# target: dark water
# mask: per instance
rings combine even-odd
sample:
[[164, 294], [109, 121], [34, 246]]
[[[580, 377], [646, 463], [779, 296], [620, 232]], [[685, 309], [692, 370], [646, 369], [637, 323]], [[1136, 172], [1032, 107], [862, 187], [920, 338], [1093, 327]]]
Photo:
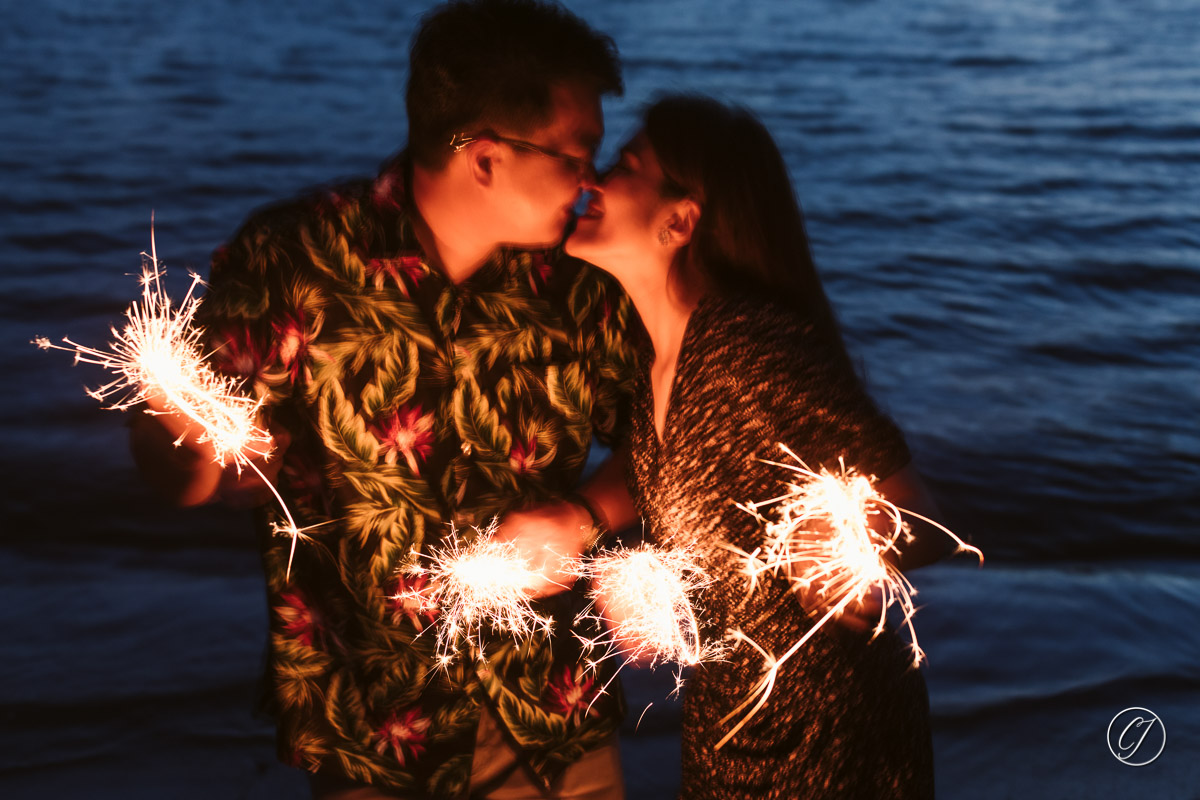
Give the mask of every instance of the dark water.
[[[761, 2], [735, 13], [717, 0], [572, 5], [616, 40], [626, 61], [628, 96], [607, 104], [609, 151], [634, 129], [638, 107], [657, 89], [699, 89], [749, 104], [776, 134], [797, 184], [826, 284], [874, 394], [901, 424], [952, 525], [988, 553], [985, 569], [949, 563], [916, 574], [937, 742], [939, 795], [947, 798], [1200, 797], [1200, 423], [1200, 2], [1029, 1]], [[99, 344], [136, 292], [134, 274], [155, 212], [158, 251], [178, 288], [254, 206], [338, 176], [366, 174], [403, 143], [406, 46], [424, 3], [48, 1], [0, 9], [0, 219], [0, 366], [7, 377], [0, 413], [5, 494], [0, 682], [0, 795], [7, 797], [303, 797], [299, 782], [272, 762], [269, 725], [249, 714], [266, 628], [261, 581], [247, 520], [231, 510], [174, 511], [155, 503], [133, 474], [120, 415], [101, 411], [81, 390], [102, 376], [25, 344], [36, 334]], [[657, 702], [626, 746], [632, 797], [669, 794], [672, 716], [645, 675], [632, 677], [634, 690]], [[1128, 705], [1152, 708], [1169, 731], [1162, 757], [1138, 770], [1118, 764], [1104, 745], [1109, 720]]]

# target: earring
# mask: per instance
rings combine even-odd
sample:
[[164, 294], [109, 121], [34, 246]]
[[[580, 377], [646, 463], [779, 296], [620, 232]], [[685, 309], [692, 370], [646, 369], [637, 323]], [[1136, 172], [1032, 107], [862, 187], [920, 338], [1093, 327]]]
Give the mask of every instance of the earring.
[[658, 239], [659, 243], [665, 246], [669, 244], [670, 239], [668, 229], [664, 227], [658, 233]]

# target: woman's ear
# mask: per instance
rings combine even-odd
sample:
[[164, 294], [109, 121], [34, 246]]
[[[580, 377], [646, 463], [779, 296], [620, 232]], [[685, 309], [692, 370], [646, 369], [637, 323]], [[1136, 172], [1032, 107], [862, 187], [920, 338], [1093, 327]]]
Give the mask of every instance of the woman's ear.
[[671, 244], [680, 247], [688, 245], [691, 241], [701, 216], [701, 205], [691, 198], [684, 198], [673, 203], [673, 207], [669, 216], [666, 221], [665, 228], [670, 238]]

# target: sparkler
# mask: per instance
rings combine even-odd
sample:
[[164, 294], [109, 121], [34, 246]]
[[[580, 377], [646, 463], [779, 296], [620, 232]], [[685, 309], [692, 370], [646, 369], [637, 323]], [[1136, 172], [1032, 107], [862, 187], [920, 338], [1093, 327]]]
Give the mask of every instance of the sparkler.
[[[752, 592], [762, 573], [785, 574], [794, 588], [820, 600], [829, 607], [822, 617], [780, 657], [773, 656], [739, 630], [731, 632], [734, 640], [748, 643], [762, 655], [766, 664], [765, 673], [746, 700], [721, 720], [726, 723], [750, 707], [748, 713], [714, 746], [719, 749], [764, 706], [774, 687], [779, 669], [826, 623], [878, 588], [883, 598], [874, 636], [884, 631], [888, 606], [895, 604], [902, 610], [902, 623], [909, 631], [916, 667], [923, 657], [913, 624], [915, 587], [885, 556], [898, 554], [897, 542], [913, 538], [903, 515], [923, 520], [950, 536], [957, 543], [959, 552], [972, 552], [983, 562], [983, 554], [936, 521], [896, 506], [877, 492], [871, 479], [840, 463], [840, 474], [813, 471], [789, 448], [781, 444], [782, 450], [797, 463], [764, 462], [796, 472], [803, 480], [789, 484], [786, 494], [766, 501], [739, 506], [765, 523], [765, 545], [749, 555], [730, 547], [744, 557]], [[758, 509], [773, 506], [778, 511], [775, 519], [767, 520]], [[870, 523], [882, 516], [887, 524], [873, 527]]]
[[[44, 350], [59, 350], [74, 353], [75, 363], [95, 364], [115, 374], [115, 378], [99, 388], [87, 390], [87, 394], [113, 410], [125, 411], [151, 399], [161, 399], [165, 410], [157, 412], [147, 409], [145, 413], [179, 413], [200, 427], [197, 442], [211, 445], [216, 463], [234, 465], [239, 474], [246, 466], [259, 475], [281, 506], [288, 524], [275, 526], [275, 530], [293, 536], [288, 565], [289, 574], [297, 540], [303, 536], [278, 491], [254, 462], [255, 458], [269, 459], [273, 449], [273, 437], [256, 423], [261, 403], [239, 393], [237, 379], [217, 374], [209, 364], [201, 344], [204, 331], [193, 322], [201, 300], [194, 293], [203, 280], [191, 272], [192, 282], [178, 308], [170, 301], [162, 282], [163, 271], [156, 256], [152, 224], [150, 254], [142, 253], [141, 298], [126, 309], [123, 330], [109, 327], [113, 338], [106, 350], [89, 347], [63, 337], [64, 346], [41, 336], [32, 342]], [[175, 446], [184, 442], [182, 434]]]
[[466, 543], [452, 530], [447, 544], [424, 555], [427, 566], [417, 563], [407, 568], [408, 573], [427, 575], [428, 581], [423, 589], [403, 591], [392, 599], [415, 603], [421, 611], [439, 609], [440, 615], [436, 638], [436, 657], [440, 666], [446, 667], [453, 662], [463, 644], [474, 650], [480, 660], [486, 660], [484, 635], [486, 631], [503, 631], [522, 641], [539, 632], [549, 635], [552, 631], [552, 619], [535, 612], [530, 589], [539, 583], [541, 575], [520, 553], [516, 542], [493, 539], [498, 523], [494, 520], [485, 530], [479, 531], [472, 541]]
[[581, 577], [588, 577], [593, 585], [590, 591], [591, 605], [575, 621], [593, 620], [605, 624], [605, 633], [593, 640], [575, 634], [588, 652], [599, 651], [600, 655], [589, 660], [588, 667], [595, 669], [608, 658], [620, 658], [621, 663], [595, 697], [600, 697], [625, 665], [640, 661], [652, 667], [658, 663], [671, 662], [677, 665], [675, 693], [682, 688], [682, 668], [720, 657], [722, 647], [702, 642], [692, 599], [697, 591], [710, 584], [711, 580], [699, 565], [691, 549], [682, 547], [662, 549], [644, 545], [636, 549], [603, 551], [581, 567]]
[[696, 592], [711, 582], [688, 548], [659, 549], [644, 545], [636, 549], [604, 551], [584, 566], [584, 574], [592, 580], [591, 599], [610, 629], [603, 640], [588, 640], [586, 644], [608, 650], [604, 658], [615, 656], [624, 658], [625, 662], [648, 661], [651, 666], [661, 662], [672, 662], [682, 666], [694, 665], [712, 655], [714, 651], [702, 643], [698, 624], [691, 601]]

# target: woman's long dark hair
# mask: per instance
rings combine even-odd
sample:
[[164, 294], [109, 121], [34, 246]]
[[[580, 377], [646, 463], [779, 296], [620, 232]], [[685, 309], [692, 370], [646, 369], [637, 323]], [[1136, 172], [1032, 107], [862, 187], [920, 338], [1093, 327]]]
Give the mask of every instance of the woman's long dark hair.
[[644, 131], [665, 175], [664, 195], [693, 198], [701, 205], [701, 217], [676, 269], [678, 280], [703, 275], [719, 293], [750, 293], [786, 306], [811, 319], [819, 327], [828, 329], [840, 342], [831, 308], [814, 265], [802, 213], [781, 155], [768, 131], [750, 111], [698, 95], [670, 95], [657, 100], [645, 114]]

